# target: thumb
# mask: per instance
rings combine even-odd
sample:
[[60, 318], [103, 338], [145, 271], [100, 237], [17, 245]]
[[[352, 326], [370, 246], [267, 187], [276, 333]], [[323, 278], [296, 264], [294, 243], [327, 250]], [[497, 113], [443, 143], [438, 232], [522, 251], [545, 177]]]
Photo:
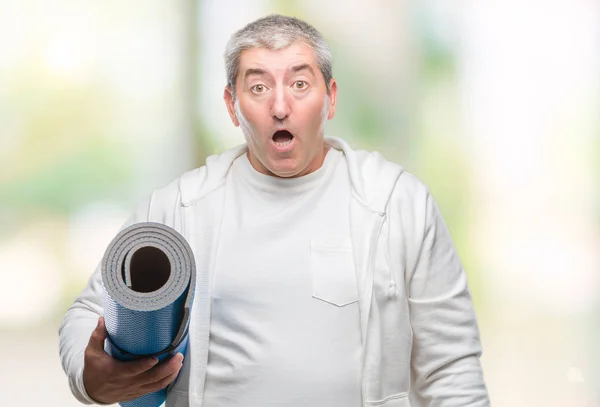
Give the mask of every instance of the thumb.
[[90, 337], [89, 344], [88, 346], [97, 350], [104, 352], [104, 342], [107, 336], [104, 320], [102, 316], [98, 318], [98, 322], [96, 327], [92, 333]]

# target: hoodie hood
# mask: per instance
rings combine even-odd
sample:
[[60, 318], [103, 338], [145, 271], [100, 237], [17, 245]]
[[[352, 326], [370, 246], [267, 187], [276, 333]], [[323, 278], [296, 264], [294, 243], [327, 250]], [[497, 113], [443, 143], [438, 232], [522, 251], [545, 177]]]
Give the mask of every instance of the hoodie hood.
[[[398, 178], [404, 170], [402, 166], [388, 161], [379, 153], [360, 150], [353, 150], [346, 141], [336, 137], [325, 137], [325, 143], [344, 153], [346, 160], [354, 196], [364, 207], [382, 216], [385, 212], [386, 207]], [[208, 157], [204, 166], [188, 172], [181, 177], [180, 190], [183, 206], [188, 206], [219, 188], [224, 184], [227, 173], [235, 159], [247, 152], [247, 145], [243, 144], [226, 151], [221, 154]]]

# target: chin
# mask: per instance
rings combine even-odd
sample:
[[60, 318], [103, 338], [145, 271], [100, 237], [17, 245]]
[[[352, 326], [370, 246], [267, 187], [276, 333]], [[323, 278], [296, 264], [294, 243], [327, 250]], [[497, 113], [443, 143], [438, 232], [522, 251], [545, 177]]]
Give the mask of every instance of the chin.
[[290, 178], [296, 176], [296, 175], [301, 172], [297, 169], [293, 168], [286, 168], [288, 167], [280, 168], [275, 167], [269, 170], [273, 175], [282, 178]]
[[279, 177], [290, 177], [295, 175], [301, 171], [295, 161], [290, 157], [286, 158], [268, 157], [264, 163], [263, 161], [263, 167], [271, 173]]

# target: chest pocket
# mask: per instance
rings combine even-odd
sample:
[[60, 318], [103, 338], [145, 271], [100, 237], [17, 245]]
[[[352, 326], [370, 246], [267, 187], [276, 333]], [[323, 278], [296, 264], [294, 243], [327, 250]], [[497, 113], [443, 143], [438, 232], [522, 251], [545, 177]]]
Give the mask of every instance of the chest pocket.
[[310, 267], [312, 282], [312, 296], [317, 299], [321, 300], [339, 307], [345, 306], [358, 301], [358, 293], [352, 247], [350, 239], [333, 237], [311, 238], [311, 262]]

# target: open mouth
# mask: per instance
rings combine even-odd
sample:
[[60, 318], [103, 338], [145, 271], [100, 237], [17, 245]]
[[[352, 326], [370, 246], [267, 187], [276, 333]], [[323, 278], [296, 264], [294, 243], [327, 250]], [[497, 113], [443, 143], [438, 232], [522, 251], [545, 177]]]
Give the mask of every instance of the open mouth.
[[280, 147], [284, 147], [290, 144], [292, 141], [294, 137], [292, 133], [287, 130], [282, 130], [275, 132], [272, 138], [273, 141], [276, 146]]
[[286, 130], [279, 130], [273, 134], [272, 139], [272, 146], [275, 151], [280, 154], [287, 154], [291, 152], [294, 148], [295, 140], [294, 135], [290, 131]]

